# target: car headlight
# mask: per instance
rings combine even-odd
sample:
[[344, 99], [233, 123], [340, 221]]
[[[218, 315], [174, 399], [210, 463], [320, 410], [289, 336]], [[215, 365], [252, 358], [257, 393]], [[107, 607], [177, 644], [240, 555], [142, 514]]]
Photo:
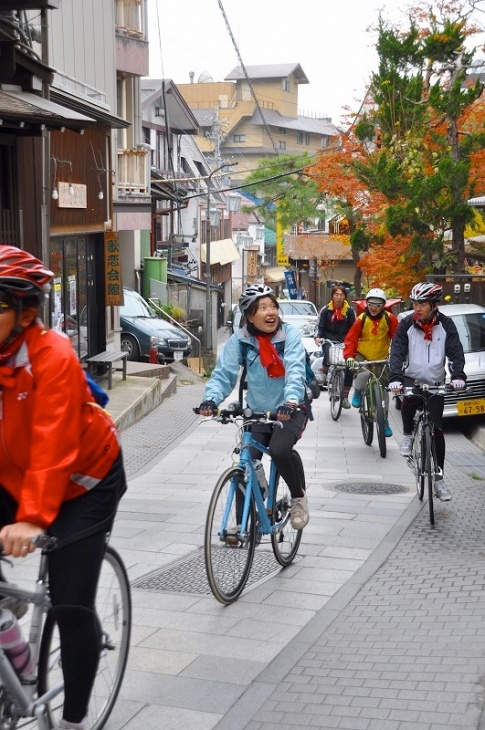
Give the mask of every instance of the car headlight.
[[150, 338], [151, 344], [160, 345], [165, 345], [167, 344], [165, 339], [155, 336], [153, 336]]

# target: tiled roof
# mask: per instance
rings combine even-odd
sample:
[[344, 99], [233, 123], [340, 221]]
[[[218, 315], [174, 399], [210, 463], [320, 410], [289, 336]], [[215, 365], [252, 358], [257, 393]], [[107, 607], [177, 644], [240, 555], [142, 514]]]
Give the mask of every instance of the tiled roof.
[[[268, 125], [299, 131], [307, 132], [331, 136], [336, 136], [340, 133], [337, 127], [327, 118], [315, 118], [302, 116], [294, 117], [290, 117], [282, 116], [278, 111], [272, 110], [264, 110], [263, 113], [265, 121]], [[256, 125], [262, 125], [263, 123], [259, 110], [255, 110], [251, 119], [250, 123]]]
[[[255, 79], [286, 78], [292, 74], [296, 76], [298, 84], [308, 84], [309, 81], [299, 63], [287, 63], [283, 64], [255, 65], [246, 66], [247, 73], [250, 79]], [[226, 81], [243, 79], [245, 76], [241, 66], [236, 66], [225, 78]]]

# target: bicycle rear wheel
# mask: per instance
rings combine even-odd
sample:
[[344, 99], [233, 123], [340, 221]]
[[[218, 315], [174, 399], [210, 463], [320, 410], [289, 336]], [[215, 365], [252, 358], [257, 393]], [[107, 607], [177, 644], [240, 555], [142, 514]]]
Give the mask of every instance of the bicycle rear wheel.
[[384, 414], [383, 397], [383, 392], [378, 380], [372, 381], [370, 386], [372, 390], [372, 400], [374, 404], [375, 420], [379, 449], [381, 457], [385, 459], [387, 451], [385, 433], [384, 430], [385, 426], [384, 422], [385, 418]]
[[370, 389], [366, 388], [363, 394], [362, 403], [360, 410], [361, 425], [364, 442], [367, 445], [371, 445], [373, 440], [374, 424], [372, 418], [372, 405]]
[[340, 368], [334, 368], [333, 376], [329, 390], [330, 408], [331, 416], [334, 421], [338, 420], [341, 414], [342, 408], [343, 393], [344, 385], [344, 371]]
[[[291, 494], [288, 486], [282, 477], [277, 471], [275, 482], [275, 490], [273, 498], [272, 513], [272, 524], [281, 523], [279, 531], [271, 534], [271, 539], [272, 547], [275, 557], [279, 564], [285, 567], [292, 562], [298, 551], [302, 536], [302, 530], [297, 530], [292, 527], [290, 519], [291, 505]], [[300, 461], [301, 463], [301, 458], [298, 452], [294, 452]], [[301, 465], [301, 473], [303, 473], [303, 468]]]
[[244, 472], [241, 468], [230, 467], [219, 479], [214, 489], [209, 506], [205, 526], [204, 549], [206, 571], [210, 589], [217, 600], [226, 605], [235, 601], [243, 590], [248, 579], [253, 559], [256, 542], [256, 511], [253, 497], [251, 501], [246, 533], [241, 539], [237, 536], [241, 526], [242, 511], [247, 486], [244, 481]]
[[434, 526], [434, 485], [435, 463], [430, 426], [426, 425], [424, 431], [425, 453], [425, 477], [427, 485], [428, 497], [429, 517], [431, 526]]
[[[96, 612], [99, 620], [101, 633], [101, 650], [98, 668], [88, 709], [88, 730], [102, 730], [112, 711], [120, 690], [127, 662], [130, 643], [132, 610], [130, 588], [127, 573], [119, 554], [108, 544], [102, 565], [96, 599]], [[38, 682], [39, 696], [63, 681], [60, 652], [59, 634], [53, 611], [49, 610], [47, 615], [40, 648]], [[47, 716], [50, 728], [58, 727], [58, 722], [62, 714], [64, 695], [62, 691], [47, 706]]]

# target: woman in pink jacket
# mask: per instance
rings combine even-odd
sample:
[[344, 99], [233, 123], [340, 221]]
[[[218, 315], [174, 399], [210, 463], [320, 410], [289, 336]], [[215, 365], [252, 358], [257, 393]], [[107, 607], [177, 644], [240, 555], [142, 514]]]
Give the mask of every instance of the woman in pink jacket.
[[27, 252], [12, 246], [0, 245], [0, 539], [4, 554], [21, 558], [36, 549], [31, 539], [44, 532], [58, 539], [58, 547], [48, 554], [50, 595], [61, 638], [61, 654], [65, 685], [65, 701], [58, 727], [82, 730], [99, 657], [100, 637], [94, 606], [97, 584], [108, 533], [111, 529], [119, 500], [127, 486], [117, 431], [109, 415], [95, 403], [80, 364], [68, 338], [44, 327], [37, 317], [39, 306], [43, 303], [53, 275], [40, 261]]

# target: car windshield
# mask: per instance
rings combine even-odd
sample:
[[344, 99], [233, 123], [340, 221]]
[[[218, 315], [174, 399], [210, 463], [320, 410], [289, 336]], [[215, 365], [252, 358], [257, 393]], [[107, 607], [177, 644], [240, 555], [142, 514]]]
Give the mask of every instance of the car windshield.
[[147, 317], [151, 318], [156, 317], [154, 312], [140, 295], [135, 292], [131, 292], [126, 290], [124, 292], [124, 304], [120, 309], [120, 315], [128, 317]]
[[474, 313], [459, 315], [453, 315], [452, 319], [456, 326], [465, 353], [477, 352], [485, 350], [485, 313], [476, 312]]
[[292, 326], [296, 327], [300, 332], [303, 337], [313, 337], [315, 329], [315, 321], [305, 321], [307, 320], [297, 321], [296, 320], [291, 322]]
[[316, 309], [312, 302], [299, 300], [297, 301], [289, 301], [279, 301], [278, 304], [283, 315], [300, 316], [317, 315]]

